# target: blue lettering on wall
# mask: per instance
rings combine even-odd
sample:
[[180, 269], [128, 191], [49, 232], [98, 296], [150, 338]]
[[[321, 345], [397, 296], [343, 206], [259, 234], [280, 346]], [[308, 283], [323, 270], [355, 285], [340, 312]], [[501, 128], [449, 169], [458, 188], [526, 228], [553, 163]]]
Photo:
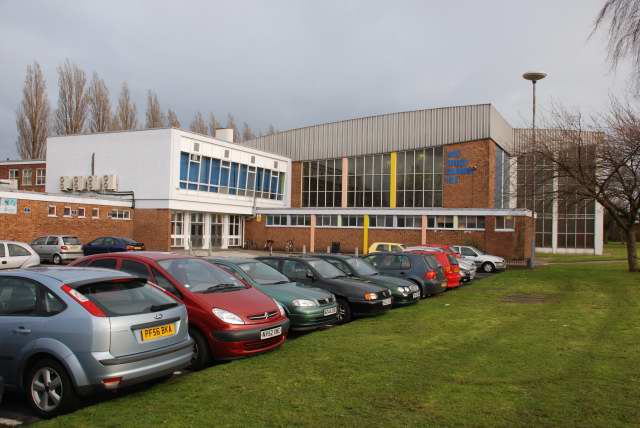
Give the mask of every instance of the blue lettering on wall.
[[467, 165], [469, 161], [465, 159], [450, 159], [447, 161], [447, 165], [451, 167], [463, 167]]
[[474, 169], [470, 167], [466, 167], [464, 168], [448, 168], [447, 170], [447, 174], [450, 175], [468, 175], [473, 173]]
[[447, 184], [458, 184], [459, 182], [459, 176], [447, 176]]
[[455, 150], [453, 151], [449, 151], [447, 156], [449, 157], [447, 158], [456, 158], [460, 157], [460, 150]]

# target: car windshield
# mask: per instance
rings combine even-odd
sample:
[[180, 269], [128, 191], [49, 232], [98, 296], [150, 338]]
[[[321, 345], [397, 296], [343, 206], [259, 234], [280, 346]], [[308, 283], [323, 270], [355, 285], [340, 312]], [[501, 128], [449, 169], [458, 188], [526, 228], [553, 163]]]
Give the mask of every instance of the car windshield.
[[205, 261], [193, 258], [181, 258], [177, 259], [168, 259], [157, 262], [161, 266], [186, 288], [195, 293], [203, 293], [240, 288], [244, 288], [247, 286], [234, 276], [220, 268], [216, 267]]
[[458, 261], [454, 256], [447, 254], [447, 258], [448, 258], [450, 264], [454, 265], [458, 265]]
[[272, 267], [264, 263], [255, 261], [257, 262], [240, 263], [238, 265], [248, 276], [261, 285], [269, 285], [289, 283], [289, 279]]
[[436, 270], [438, 267], [438, 263], [435, 257], [431, 255], [424, 255], [423, 257], [429, 268]]
[[472, 246], [468, 247], [469, 248], [475, 252], [479, 255], [484, 255], [486, 254], [482, 251], [474, 247], [470, 247]]
[[346, 274], [342, 271], [337, 268], [330, 263], [324, 260], [308, 260], [309, 265], [315, 269], [319, 273], [322, 278], [331, 279], [346, 276]]
[[374, 275], [378, 274], [378, 271], [368, 262], [362, 259], [353, 257], [355, 258], [350, 258], [346, 260], [347, 264], [348, 264], [355, 270], [357, 274], [365, 276]]
[[63, 243], [67, 245], [80, 245], [81, 243], [79, 239], [76, 237], [66, 236], [61, 239], [63, 239]]

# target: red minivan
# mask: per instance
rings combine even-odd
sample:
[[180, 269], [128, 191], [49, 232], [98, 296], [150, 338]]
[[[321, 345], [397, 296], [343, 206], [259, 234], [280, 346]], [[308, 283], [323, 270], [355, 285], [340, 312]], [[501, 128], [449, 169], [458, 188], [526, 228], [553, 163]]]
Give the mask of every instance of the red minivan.
[[433, 250], [435, 251], [414, 249], [409, 249], [409, 251], [421, 254], [428, 254], [435, 257], [442, 267], [447, 281], [447, 288], [454, 288], [461, 285], [461, 277], [459, 265], [455, 257], [443, 251]]
[[134, 253], [111, 253], [88, 256], [75, 260], [70, 266], [83, 266], [100, 267], [120, 270], [147, 279], [177, 297], [186, 306], [189, 319], [189, 334], [194, 340], [193, 368], [198, 369], [204, 368], [212, 357], [219, 360], [226, 360], [244, 357], [275, 349], [285, 342], [289, 327], [289, 321], [282, 307], [277, 302], [251, 286], [223, 270], [199, 258], [160, 252], [136, 252]]

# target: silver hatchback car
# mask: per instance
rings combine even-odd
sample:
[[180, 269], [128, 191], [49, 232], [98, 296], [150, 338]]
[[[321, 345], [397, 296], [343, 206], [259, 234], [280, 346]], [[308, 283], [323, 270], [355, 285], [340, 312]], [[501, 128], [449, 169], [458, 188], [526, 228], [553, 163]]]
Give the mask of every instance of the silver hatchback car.
[[32, 249], [40, 256], [41, 261], [47, 261], [59, 265], [66, 261], [71, 261], [83, 256], [82, 245], [80, 241], [76, 236], [68, 235], [49, 235], [36, 238], [31, 244]]
[[42, 417], [51, 417], [71, 410], [77, 406], [79, 397], [88, 395], [101, 389], [112, 389], [170, 375], [175, 371], [188, 366], [191, 362], [193, 343], [189, 333], [186, 307], [158, 287], [127, 273], [97, 268], [40, 268], [0, 272], [0, 374], [7, 388], [22, 390], [36, 413]]

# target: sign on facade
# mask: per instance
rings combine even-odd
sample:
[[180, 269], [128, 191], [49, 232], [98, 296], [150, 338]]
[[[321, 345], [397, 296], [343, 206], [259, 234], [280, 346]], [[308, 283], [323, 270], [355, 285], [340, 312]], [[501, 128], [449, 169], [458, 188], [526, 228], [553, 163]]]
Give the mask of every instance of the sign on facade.
[[13, 215], [17, 214], [17, 199], [15, 198], [0, 198], [0, 214], [13, 214]]

